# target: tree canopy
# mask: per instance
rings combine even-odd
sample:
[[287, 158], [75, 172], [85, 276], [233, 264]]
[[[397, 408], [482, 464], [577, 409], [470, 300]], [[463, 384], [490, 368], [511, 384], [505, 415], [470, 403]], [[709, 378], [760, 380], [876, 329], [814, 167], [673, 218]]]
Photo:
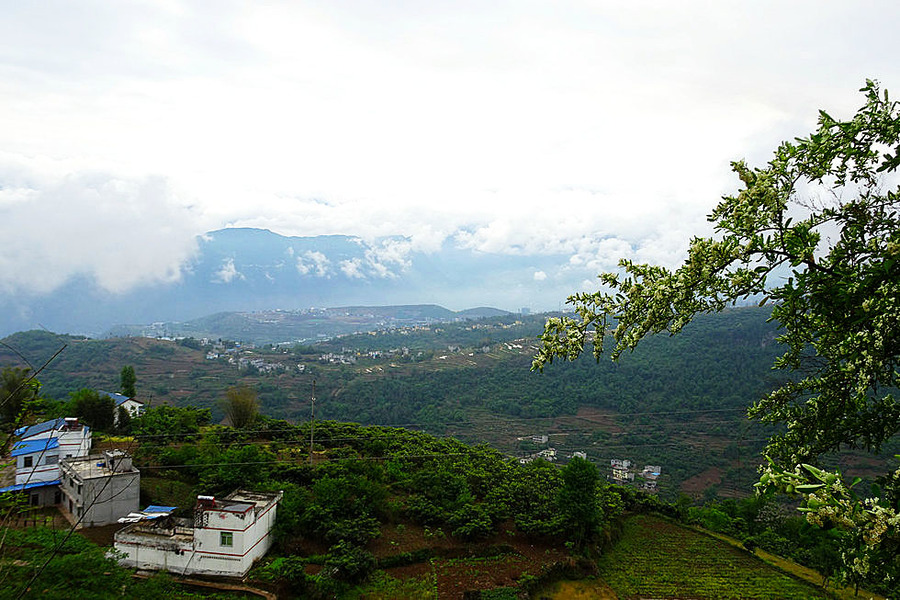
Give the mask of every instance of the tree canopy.
[[22, 410], [28, 402], [36, 400], [40, 393], [40, 383], [30, 375], [30, 369], [7, 367], [0, 372], [0, 417], [6, 423], [14, 423]]
[[772, 319], [780, 325], [785, 352], [774, 363], [794, 376], [753, 405], [748, 414], [764, 422], [784, 425], [782, 430], [771, 438], [765, 452], [770, 462], [760, 484], [802, 494], [810, 522], [844, 526], [850, 531], [844, 574], [852, 579], [881, 570], [887, 578], [900, 576], [899, 470], [882, 478], [879, 496], [860, 500], [838, 474], [819, 469], [822, 455], [851, 447], [875, 452], [900, 429], [900, 408], [896, 396], [900, 350], [900, 224], [896, 178], [900, 160], [900, 110], [876, 82], [868, 81], [862, 91], [866, 102], [850, 120], [839, 120], [820, 110], [817, 130], [807, 137], [780, 144], [767, 166], [753, 169], [740, 160], [731, 164], [744, 186], [736, 194], [724, 197], [709, 216], [716, 234], [691, 239], [686, 260], [676, 270], [621, 259], [621, 272], [600, 274], [603, 290], [570, 296], [576, 316], [548, 319], [533, 369], [541, 370], [556, 358], [575, 360], [589, 343], [597, 359], [604, 353], [604, 335], [611, 330], [614, 343], [613, 360], [651, 334], [679, 332], [696, 314], [718, 311], [748, 298], [773, 305]]
[[245, 385], [232, 386], [226, 390], [224, 400], [221, 402], [221, 406], [231, 426], [237, 428], [244, 428], [253, 425], [259, 416], [259, 405], [256, 389]]
[[122, 394], [129, 398], [134, 398], [136, 395], [136, 391], [135, 387], [136, 383], [136, 374], [133, 366], [124, 366], [120, 373], [120, 390]]

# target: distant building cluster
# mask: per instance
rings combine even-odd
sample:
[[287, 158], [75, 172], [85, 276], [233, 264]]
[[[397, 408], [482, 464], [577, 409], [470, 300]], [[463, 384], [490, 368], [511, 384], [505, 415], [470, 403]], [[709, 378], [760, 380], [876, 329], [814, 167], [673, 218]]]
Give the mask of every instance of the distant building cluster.
[[[527, 464], [537, 459], [542, 459], [550, 462], [565, 461], [574, 458], [579, 458], [587, 460], [587, 453], [582, 451], [575, 451], [570, 454], [563, 454], [553, 447], [549, 447], [523, 455], [519, 459], [519, 464]], [[534, 434], [530, 436], [517, 437], [517, 440], [521, 442], [529, 442], [536, 445], [546, 445], [549, 441], [549, 434]]]
[[630, 460], [624, 459], [611, 459], [609, 480], [614, 483], [621, 485], [633, 485], [639, 489], [651, 492], [657, 491], [658, 487], [658, 480], [662, 470], [661, 466], [653, 465], [646, 465], [639, 471]]

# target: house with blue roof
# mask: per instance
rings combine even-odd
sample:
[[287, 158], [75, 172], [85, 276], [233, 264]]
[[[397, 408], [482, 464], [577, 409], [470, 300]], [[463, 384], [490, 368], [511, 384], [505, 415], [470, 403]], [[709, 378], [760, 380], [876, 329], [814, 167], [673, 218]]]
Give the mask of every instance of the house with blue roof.
[[133, 398], [128, 397], [118, 393], [108, 392], [102, 390], [98, 390], [99, 395], [108, 397], [113, 399], [115, 405], [114, 418], [115, 425], [118, 425], [119, 415], [119, 408], [125, 410], [132, 418], [140, 416], [144, 411], [145, 407], [143, 403]]
[[58, 486], [60, 477], [60, 461], [69, 458], [87, 456], [91, 446], [91, 428], [80, 423], [77, 418], [59, 418], [18, 429], [13, 433], [21, 439], [13, 444], [10, 456], [15, 459], [15, 484], [0, 488], [0, 493], [9, 492], [27, 492], [29, 505], [47, 505], [60, 503], [61, 497]]

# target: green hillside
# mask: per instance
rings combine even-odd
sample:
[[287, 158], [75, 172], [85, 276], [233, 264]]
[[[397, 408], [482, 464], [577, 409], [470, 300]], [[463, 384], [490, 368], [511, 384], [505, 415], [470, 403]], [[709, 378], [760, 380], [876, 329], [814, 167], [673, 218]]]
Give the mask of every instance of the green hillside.
[[[190, 405], [212, 409], [214, 422], [223, 418], [218, 405], [228, 387], [243, 383], [257, 390], [264, 415], [299, 422], [309, 419], [312, 385], [315, 380], [319, 417], [371, 424], [403, 425], [476, 443], [484, 441], [505, 452], [519, 456], [551, 446], [564, 455], [580, 450], [601, 467], [614, 457], [664, 467], [659, 489], [665, 498], [675, 499], [679, 493], [740, 496], [750, 493], [761, 444], [770, 431], [744, 418], [746, 407], [777, 383], [771, 362], [779, 352], [767, 309], [753, 307], [699, 317], [679, 337], [657, 336], [616, 363], [583, 358], [576, 362], [557, 365], [540, 375], [529, 368], [545, 315], [511, 315], [461, 323], [444, 323], [345, 336], [322, 344], [290, 347], [202, 346], [196, 338], [174, 341], [139, 338], [94, 340], [34, 331], [9, 336], [0, 347], [0, 365], [41, 365], [65, 344], [65, 348], [40, 375], [46, 397], [62, 399], [81, 387], [116, 391], [122, 365], [135, 366], [138, 398], [151, 404]], [[865, 477], [871, 461], [853, 460], [852, 468]], [[548, 443], [538, 446], [518, 438], [547, 434]]]
[[[634, 489], [605, 485], [591, 463], [575, 460], [562, 469], [541, 460], [522, 465], [485, 446], [473, 446], [408, 430], [325, 421], [316, 423], [314, 453], [309, 453], [310, 428], [263, 418], [246, 430], [169, 421], [171, 410], [153, 409], [136, 423], [134, 439], [100, 442], [103, 447], [119, 447], [132, 453], [141, 472], [141, 504], [178, 506], [177, 515], [190, 516], [196, 494], [222, 495], [236, 488], [284, 491], [274, 531], [275, 546], [253, 570], [245, 583], [275, 593], [280, 598], [398, 598], [449, 599], [542, 597], [551, 582], [571, 582], [588, 577], [624, 598], [826, 598], [820, 588], [794, 580], [744, 551], [674, 523], [672, 518], [689, 518], [688, 513]], [[72, 542], [59, 557], [49, 555], [62, 531], [13, 529], [7, 563], [1, 563], [8, 591], [22, 589], [35, 573], [28, 565], [49, 559], [53, 568], [40, 575], [32, 589], [63, 590], [74, 597], [113, 598], [124, 590], [143, 598], [193, 597], [168, 579], [156, 577], [145, 583], [134, 583], [98, 549], [84, 541]], [[86, 560], [106, 578], [66, 578], [63, 568]], [[13, 508], [5, 522], [13, 526], [20, 521], [22, 513]]]

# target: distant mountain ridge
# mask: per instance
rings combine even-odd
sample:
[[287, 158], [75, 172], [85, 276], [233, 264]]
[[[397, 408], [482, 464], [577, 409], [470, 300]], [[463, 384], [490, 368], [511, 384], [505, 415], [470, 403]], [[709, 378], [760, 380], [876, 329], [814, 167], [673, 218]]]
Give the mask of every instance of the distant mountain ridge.
[[184, 322], [161, 322], [145, 325], [120, 325], [112, 328], [104, 337], [188, 337], [232, 340], [257, 343], [300, 342], [308, 343], [340, 335], [436, 323], [487, 318], [508, 315], [508, 311], [484, 307], [455, 312], [437, 305], [402, 305], [398, 306], [361, 306], [320, 309], [272, 310], [249, 312], [223, 312]]
[[358, 237], [339, 235], [287, 237], [263, 229], [235, 228], [212, 231], [198, 238], [198, 253], [183, 267], [180, 281], [147, 285], [119, 294], [103, 291], [90, 276], [75, 277], [49, 294], [0, 294], [0, 335], [38, 328], [97, 336], [118, 325], [163, 322], [184, 322], [221, 312], [246, 312], [277, 309], [294, 310], [312, 307], [439, 304], [460, 307], [490, 305], [515, 311], [523, 307], [558, 307], [564, 297], [594, 273], [586, 267], [575, 269], [569, 262], [569, 254], [543, 255], [485, 253], [448, 240], [435, 252], [418, 251], [407, 237], [390, 237], [368, 242]]

